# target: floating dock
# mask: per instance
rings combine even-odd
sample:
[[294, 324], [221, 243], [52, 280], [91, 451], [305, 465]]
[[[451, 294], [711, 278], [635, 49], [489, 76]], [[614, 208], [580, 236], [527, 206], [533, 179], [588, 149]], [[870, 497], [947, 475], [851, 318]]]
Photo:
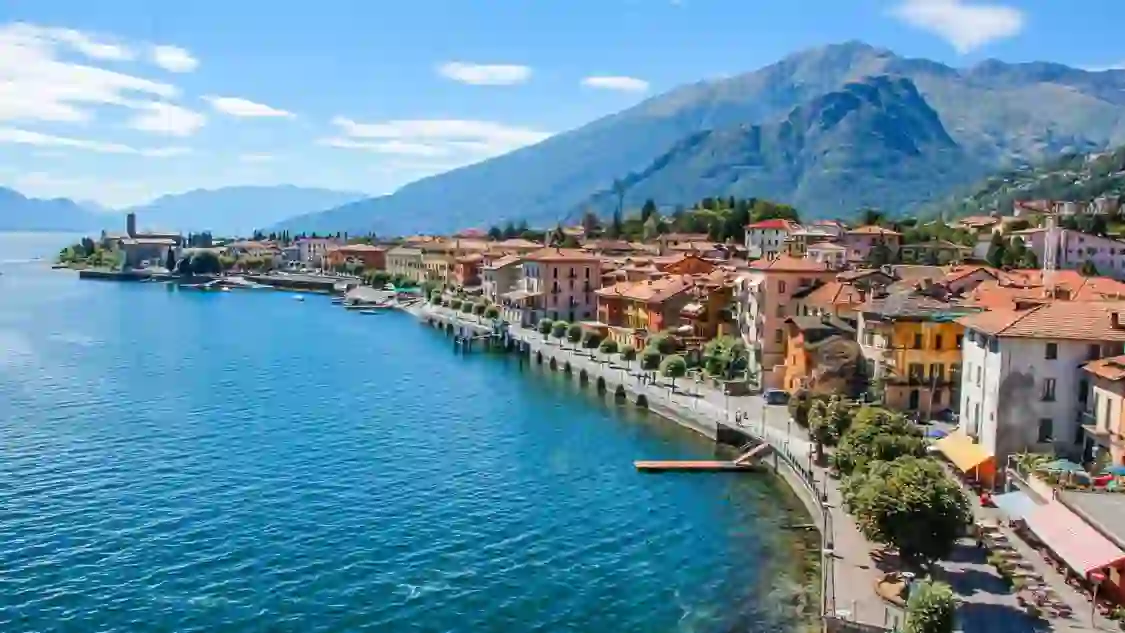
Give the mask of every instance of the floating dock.
[[633, 463], [638, 472], [719, 472], [750, 471], [755, 470], [759, 467], [753, 463], [739, 463], [731, 461], [648, 461], [640, 460]]

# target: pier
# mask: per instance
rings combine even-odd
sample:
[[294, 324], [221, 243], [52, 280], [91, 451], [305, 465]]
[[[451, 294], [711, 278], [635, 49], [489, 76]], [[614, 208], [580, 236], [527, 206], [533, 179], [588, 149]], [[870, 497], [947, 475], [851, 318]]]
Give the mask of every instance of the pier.
[[734, 472], [762, 470], [758, 464], [753, 463], [730, 461], [699, 460], [683, 461], [648, 461], [641, 460], [633, 462], [637, 471], [654, 473], [663, 472]]

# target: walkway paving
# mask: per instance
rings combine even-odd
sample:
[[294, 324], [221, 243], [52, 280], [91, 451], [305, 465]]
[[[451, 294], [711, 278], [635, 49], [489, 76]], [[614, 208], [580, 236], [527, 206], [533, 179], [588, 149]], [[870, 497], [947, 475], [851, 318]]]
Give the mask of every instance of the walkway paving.
[[[786, 406], [769, 406], [759, 396], [728, 396], [706, 385], [682, 378], [673, 390], [670, 380], [657, 377], [653, 383], [648, 383], [651, 372], [628, 371], [621, 366], [600, 361], [598, 355], [566, 349], [555, 339], [547, 339], [535, 331], [514, 326], [509, 333], [530, 345], [533, 353], [539, 350], [570, 361], [575, 373], [585, 368], [593, 380], [600, 375], [613, 382], [631, 380], [630, 389], [645, 394], [651, 404], [672, 408], [680, 415], [713, 425], [722, 424], [764, 439], [802, 464], [812, 465], [813, 448], [805, 432], [791, 422]], [[830, 516], [828, 531], [832, 543], [829, 585], [826, 589], [827, 613], [866, 624], [889, 627], [902, 619], [902, 613], [881, 600], [874, 592], [875, 583], [882, 577], [880, 550], [862, 536], [851, 517], [844, 511], [837, 483], [822, 468], [811, 467], [818, 490], [825, 492]], [[958, 612], [960, 632], [969, 633], [1015, 633], [1035, 630], [1069, 632], [1111, 630], [1103, 620], [1098, 628], [1091, 627], [1087, 603], [1084, 611], [1075, 603], [1075, 617], [1069, 620], [1055, 620], [1037, 625], [1020, 611], [1015, 595], [986, 561], [986, 553], [976, 549], [972, 540], [959, 543], [952, 558], [939, 564], [943, 573], [964, 602]], [[474, 318], [438, 308], [438, 313], [469, 325], [477, 325]]]

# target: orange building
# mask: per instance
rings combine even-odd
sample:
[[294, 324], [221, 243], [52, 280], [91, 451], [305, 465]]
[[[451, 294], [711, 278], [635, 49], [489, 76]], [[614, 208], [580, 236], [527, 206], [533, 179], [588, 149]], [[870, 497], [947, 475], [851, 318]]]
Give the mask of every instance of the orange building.
[[477, 286], [481, 284], [481, 269], [485, 258], [480, 252], [458, 257], [454, 260], [453, 280], [456, 285], [461, 288]]
[[844, 378], [837, 377], [831, 380], [826, 380], [815, 375], [820, 363], [816, 360], [824, 355], [819, 353], [834, 342], [840, 343], [842, 347], [854, 346], [855, 329], [836, 317], [798, 316], [785, 319], [788, 340], [782, 388], [790, 393], [806, 390], [816, 393], [839, 393], [847, 390], [847, 385], [843, 384]]
[[361, 263], [366, 271], [386, 270], [386, 256], [387, 248], [379, 246], [364, 244], [354, 244], [352, 245], [344, 245], [327, 251], [327, 259], [329, 266], [334, 267], [348, 263]]
[[694, 285], [694, 277], [687, 275], [673, 275], [657, 279], [635, 282], [622, 282], [596, 291], [598, 321], [608, 326], [609, 336], [621, 344], [628, 344], [638, 348], [642, 347], [649, 334], [683, 325], [680, 314], [684, 307], [688, 305], [692, 298], [690, 291]]

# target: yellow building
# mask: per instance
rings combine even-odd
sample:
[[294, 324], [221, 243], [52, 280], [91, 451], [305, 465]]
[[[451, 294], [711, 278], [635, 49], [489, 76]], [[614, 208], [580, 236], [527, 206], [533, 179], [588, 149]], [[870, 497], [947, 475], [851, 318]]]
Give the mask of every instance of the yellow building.
[[942, 412], [958, 410], [961, 366], [961, 347], [964, 330], [954, 319], [979, 310], [957, 305], [943, 299], [912, 290], [873, 294], [859, 309], [857, 336], [866, 364], [867, 374], [875, 384], [882, 384], [885, 405], [891, 409], [918, 414], [925, 418], [937, 417]]
[[426, 280], [422, 250], [405, 246], [398, 246], [388, 251], [386, 257], [386, 267], [389, 274], [396, 277], [400, 277], [412, 280], [420, 284]]

